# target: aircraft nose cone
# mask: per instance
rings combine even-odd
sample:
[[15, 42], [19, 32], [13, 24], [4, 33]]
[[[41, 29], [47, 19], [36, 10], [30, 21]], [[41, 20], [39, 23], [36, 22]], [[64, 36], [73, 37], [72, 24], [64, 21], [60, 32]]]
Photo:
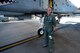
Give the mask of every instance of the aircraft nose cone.
[[17, 1], [13, 0], [0, 0], [0, 5], [4, 5], [14, 3]]

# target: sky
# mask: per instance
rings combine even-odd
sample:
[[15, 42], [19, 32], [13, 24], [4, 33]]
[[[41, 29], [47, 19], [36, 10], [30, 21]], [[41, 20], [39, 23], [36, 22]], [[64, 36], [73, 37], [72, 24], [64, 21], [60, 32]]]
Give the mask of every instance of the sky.
[[68, 0], [70, 1], [76, 6], [79, 8], [80, 6], [80, 0]]

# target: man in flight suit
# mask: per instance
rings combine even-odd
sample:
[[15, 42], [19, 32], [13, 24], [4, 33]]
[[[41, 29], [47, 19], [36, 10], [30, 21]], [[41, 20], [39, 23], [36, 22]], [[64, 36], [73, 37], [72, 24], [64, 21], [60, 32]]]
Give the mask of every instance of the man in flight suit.
[[49, 47], [49, 53], [53, 53], [52, 52], [54, 48], [54, 31], [53, 30], [56, 25], [56, 22], [55, 17], [52, 13], [52, 8], [50, 7], [48, 7], [47, 12], [47, 14], [44, 19], [44, 33], [45, 39], [45, 43], [44, 47], [50, 46]]

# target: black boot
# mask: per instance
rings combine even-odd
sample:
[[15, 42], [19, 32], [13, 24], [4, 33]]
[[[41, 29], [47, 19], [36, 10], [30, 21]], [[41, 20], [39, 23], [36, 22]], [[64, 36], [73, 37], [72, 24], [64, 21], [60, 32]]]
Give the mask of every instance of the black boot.
[[44, 47], [48, 47], [48, 45], [46, 44], [44, 45], [42, 46]]

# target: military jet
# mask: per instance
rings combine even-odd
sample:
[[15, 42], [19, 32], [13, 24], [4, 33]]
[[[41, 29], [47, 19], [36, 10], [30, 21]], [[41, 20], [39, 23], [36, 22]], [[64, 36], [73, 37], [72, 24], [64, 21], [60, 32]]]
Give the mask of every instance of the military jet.
[[[16, 14], [12, 16], [17, 16], [16, 13], [18, 14], [19, 17], [19, 14], [21, 15], [22, 14], [22, 15], [27, 15], [28, 14], [28, 15], [31, 15], [31, 14], [45, 14], [47, 9], [50, 4], [51, 7], [53, 7], [53, 12], [54, 14], [70, 14], [70, 13], [76, 14], [76, 10], [78, 10], [78, 8], [73, 3], [71, 3], [71, 1], [68, 0], [0, 0], [1, 4], [3, 4], [3, 5], [0, 5], [0, 10], [2, 12], [3, 11], [3, 13], [2, 14], [4, 14], [4, 15], [9, 15], [10, 12], [10, 16], [11, 14]], [[8, 13], [8, 14], [5, 14]], [[5, 12], [7, 12], [5, 13]], [[5, 5], [4, 5], [5, 4]], [[18, 13], [19, 13], [19, 14]]]

